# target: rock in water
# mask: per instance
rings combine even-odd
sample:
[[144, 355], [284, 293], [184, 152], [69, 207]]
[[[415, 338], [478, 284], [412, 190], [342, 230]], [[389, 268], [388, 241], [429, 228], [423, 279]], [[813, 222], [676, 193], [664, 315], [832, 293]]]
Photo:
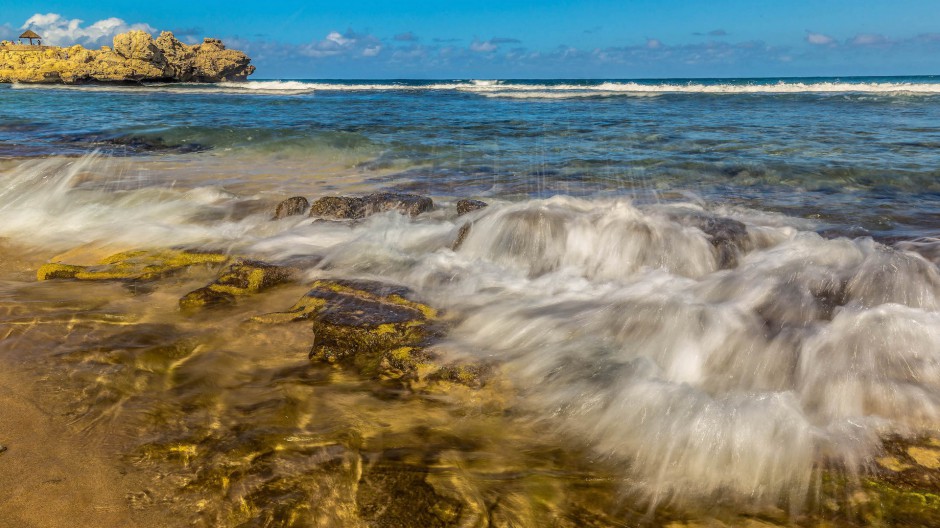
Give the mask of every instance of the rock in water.
[[282, 201], [276, 207], [273, 219], [277, 220], [291, 216], [303, 214], [309, 208], [309, 202], [305, 197], [299, 196], [295, 196]]
[[101, 280], [149, 281], [161, 278], [193, 265], [211, 265], [225, 263], [229, 257], [219, 253], [203, 253], [169, 249], [167, 250], [138, 250], [119, 253], [106, 258], [93, 266], [82, 266], [59, 263], [49, 263], [42, 266], [37, 270], [37, 280], [68, 279], [95, 281]]
[[188, 309], [233, 304], [237, 296], [255, 294], [270, 287], [290, 281], [294, 270], [257, 261], [245, 260], [238, 260], [221, 273], [217, 279], [210, 284], [186, 294], [179, 302], [180, 309]]
[[247, 55], [240, 51], [226, 49], [220, 40], [206, 38], [203, 43], [191, 46], [182, 43], [169, 32], [164, 32], [156, 39], [144, 31], [136, 30], [114, 36], [113, 48], [103, 47], [99, 50], [90, 50], [78, 45], [66, 48], [49, 46], [28, 46], [5, 42], [0, 45], [0, 82], [79, 84], [93, 82], [215, 82], [245, 80], [255, 69]]
[[431, 211], [433, 207], [433, 202], [430, 198], [414, 194], [394, 193], [375, 193], [362, 197], [339, 197], [331, 196], [318, 199], [311, 206], [310, 216], [338, 219], [360, 219], [377, 213], [394, 210], [412, 216]]
[[461, 216], [474, 211], [487, 207], [488, 205], [487, 203], [479, 200], [461, 199], [456, 204], [458, 216]]
[[431, 199], [427, 197], [414, 194], [384, 193], [376, 193], [364, 197], [367, 209], [367, 214], [372, 214], [392, 210], [396, 210], [403, 214], [407, 214], [411, 216], [416, 216], [422, 213], [431, 211], [433, 208], [433, 203]]

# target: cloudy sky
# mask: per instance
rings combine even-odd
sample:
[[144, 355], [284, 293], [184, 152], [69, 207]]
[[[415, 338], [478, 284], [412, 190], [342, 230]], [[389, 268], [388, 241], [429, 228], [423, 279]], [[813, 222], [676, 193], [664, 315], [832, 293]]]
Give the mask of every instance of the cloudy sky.
[[258, 68], [255, 78], [586, 78], [819, 76], [940, 74], [940, 0], [795, 0], [783, 1], [733, 0], [687, 1], [671, 0], [521, 0], [377, 0], [252, 2], [233, 0], [227, 2], [167, 0], [152, 2], [55, 0], [41, 3], [19, 2], [0, 11], [0, 38], [16, 37], [24, 28], [32, 28], [53, 44], [80, 43], [90, 47], [109, 43], [115, 33], [135, 28], [151, 32], [171, 30], [183, 41], [196, 42], [207, 36], [223, 38], [229, 46], [247, 51]]

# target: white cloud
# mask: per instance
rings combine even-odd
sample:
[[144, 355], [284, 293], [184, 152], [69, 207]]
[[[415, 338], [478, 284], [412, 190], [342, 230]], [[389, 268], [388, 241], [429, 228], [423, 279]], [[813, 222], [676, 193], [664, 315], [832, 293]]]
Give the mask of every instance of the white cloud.
[[649, 49], [659, 49], [663, 47], [663, 45], [661, 41], [657, 39], [653, 38], [648, 38], [646, 42], [646, 47]]
[[850, 42], [852, 45], [861, 46], [880, 45], [888, 43], [888, 39], [883, 35], [877, 34], [858, 34]]
[[301, 46], [298, 50], [300, 54], [313, 58], [344, 57], [375, 57], [382, 51], [383, 47], [380, 40], [371, 34], [359, 34], [350, 29], [344, 34], [337, 31], [330, 32], [324, 39]]
[[470, 45], [470, 50], [477, 52], [482, 52], [487, 53], [495, 51], [498, 49], [498, 45], [490, 41], [480, 41], [476, 38]]
[[806, 37], [806, 41], [811, 44], [816, 45], [830, 45], [834, 43], [834, 39], [827, 35], [819, 33], [808, 31]]
[[114, 35], [132, 30], [140, 30], [153, 34], [158, 30], [148, 24], [140, 23], [129, 24], [122, 19], [114, 17], [97, 21], [87, 26], [82, 25], [84, 21], [77, 19], [67, 19], [56, 13], [38, 14], [32, 16], [21, 26], [22, 30], [31, 29], [42, 36], [45, 44], [64, 46], [80, 44], [90, 47], [112, 44]]

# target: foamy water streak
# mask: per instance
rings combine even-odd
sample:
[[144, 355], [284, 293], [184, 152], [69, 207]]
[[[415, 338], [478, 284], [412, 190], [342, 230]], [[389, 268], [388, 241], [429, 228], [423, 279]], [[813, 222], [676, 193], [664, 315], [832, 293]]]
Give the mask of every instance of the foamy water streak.
[[296, 81], [250, 81], [248, 82], [224, 82], [215, 84], [193, 83], [181, 83], [165, 84], [159, 83], [136, 86], [110, 85], [105, 84], [91, 85], [43, 85], [15, 83], [10, 88], [22, 90], [55, 90], [89, 92], [112, 92], [148, 94], [157, 93], [198, 94], [220, 94], [273, 96], [280, 95], [298, 95], [314, 93], [315, 88], [307, 83]]
[[209, 187], [181, 190], [124, 173], [125, 166], [121, 162], [93, 154], [79, 158], [54, 158], [24, 162], [2, 176], [6, 184], [0, 191], [0, 234], [26, 246], [61, 250], [87, 243], [104, 243], [134, 247], [166, 247], [182, 244], [212, 244], [226, 246], [250, 237], [250, 232], [265, 219], [256, 215], [234, 220], [231, 214], [236, 201], [234, 196], [219, 189]]
[[105, 91], [185, 93], [191, 94], [222, 93], [249, 95], [299, 95], [319, 92], [372, 92], [399, 91], [403, 92], [454, 91], [477, 94], [489, 97], [552, 99], [623, 96], [644, 97], [672, 94], [873, 94], [889, 96], [932, 95], [940, 94], [940, 83], [888, 82], [838, 82], [830, 81], [810, 82], [780, 81], [776, 83], [702, 83], [696, 82], [674, 83], [617, 82], [583, 83], [548, 83], [487, 80], [453, 81], [426, 83], [287, 81], [263, 81], [227, 82], [215, 84], [151, 84], [140, 86], [81, 85], [77, 86], [14, 84], [13, 89], [52, 89], [86, 91]]

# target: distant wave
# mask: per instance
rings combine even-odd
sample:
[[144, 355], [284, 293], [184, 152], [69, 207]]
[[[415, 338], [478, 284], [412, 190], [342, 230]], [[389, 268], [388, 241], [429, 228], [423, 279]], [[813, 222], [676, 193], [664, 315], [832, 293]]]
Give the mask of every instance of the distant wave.
[[215, 84], [149, 84], [141, 86], [85, 85], [77, 86], [13, 84], [13, 89], [61, 89], [85, 91], [128, 91], [186, 93], [223, 93], [257, 95], [301, 95], [319, 92], [450, 91], [470, 93], [490, 97], [555, 99], [594, 97], [631, 96], [635, 97], [674, 94], [848, 94], [905, 95], [940, 95], [940, 83], [894, 82], [849, 82], [839, 81], [756, 83], [714, 83], [692, 82], [682, 83], [604, 82], [593, 84], [562, 84], [513, 82], [494, 80], [477, 80], [425, 83], [417, 82], [347, 82], [271, 81], [226, 82]]

